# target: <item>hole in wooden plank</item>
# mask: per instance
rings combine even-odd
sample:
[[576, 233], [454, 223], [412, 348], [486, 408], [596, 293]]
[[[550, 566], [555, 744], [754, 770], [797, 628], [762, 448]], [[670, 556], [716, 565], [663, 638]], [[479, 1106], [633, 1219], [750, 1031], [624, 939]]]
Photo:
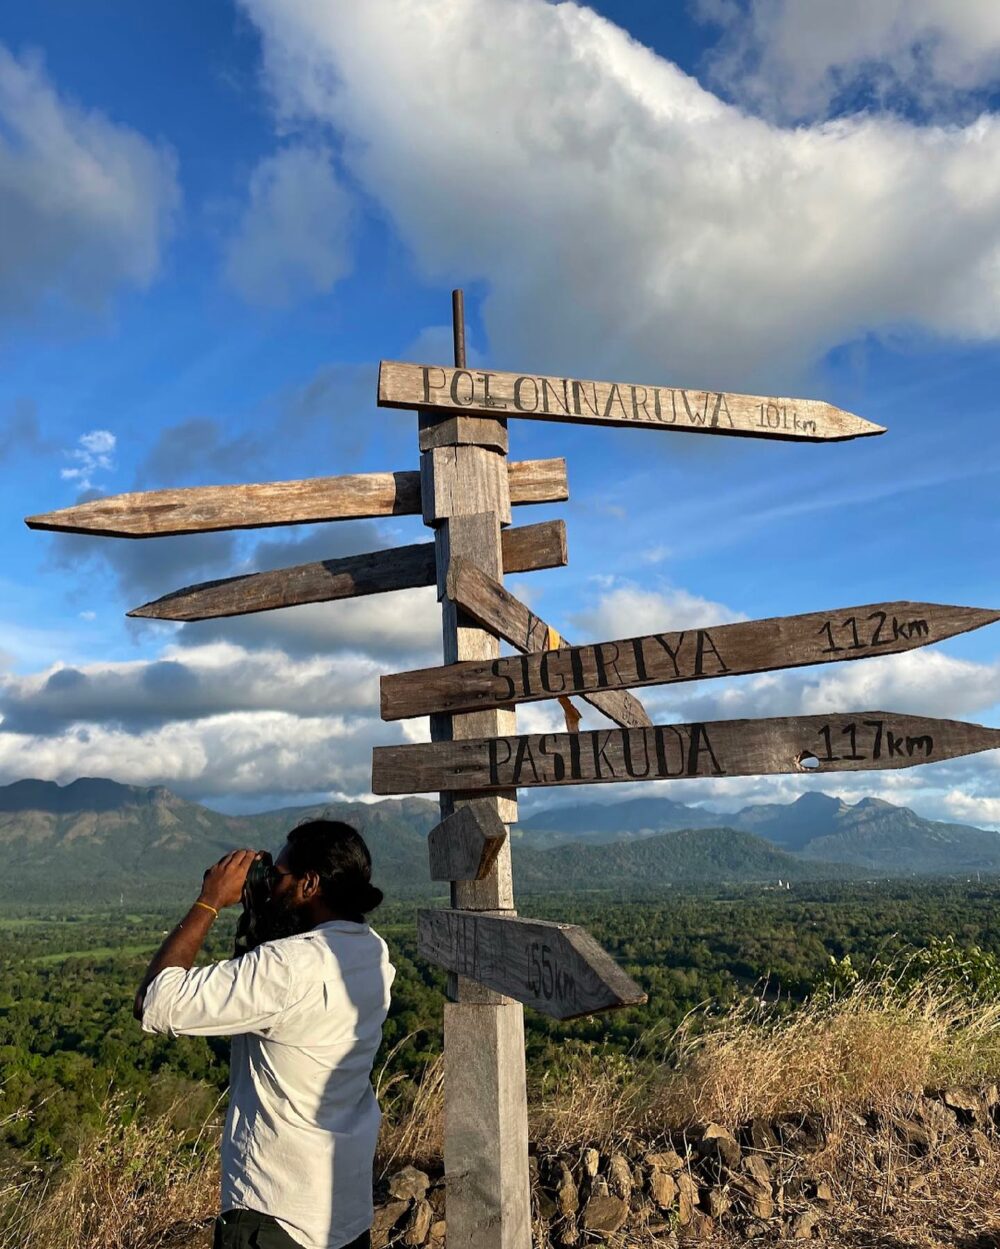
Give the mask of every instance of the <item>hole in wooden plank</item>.
[[801, 770], [813, 771], [819, 769], [820, 765], [820, 759], [810, 752], [805, 751], [798, 756], [796, 762], [797, 767]]

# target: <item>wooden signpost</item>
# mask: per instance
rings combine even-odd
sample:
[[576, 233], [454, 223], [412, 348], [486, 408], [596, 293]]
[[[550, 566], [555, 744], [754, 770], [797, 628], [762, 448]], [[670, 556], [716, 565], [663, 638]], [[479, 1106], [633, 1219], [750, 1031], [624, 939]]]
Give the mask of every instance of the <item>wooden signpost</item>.
[[[884, 428], [824, 402], [468, 368], [461, 291], [453, 294], [454, 366], [381, 363], [378, 388], [379, 406], [417, 409], [419, 470], [125, 494], [27, 518], [32, 528], [132, 538], [417, 514], [434, 530], [434, 541], [187, 586], [133, 610], [129, 615], [191, 622], [435, 584], [442, 605], [444, 666], [383, 677], [381, 708], [384, 720], [430, 714], [431, 742], [374, 748], [372, 789], [380, 795], [439, 791], [441, 819], [428, 838], [431, 879], [450, 882], [451, 908], [419, 912], [419, 949], [451, 975], [444, 1020], [447, 1249], [531, 1249], [523, 1004], [560, 1018], [644, 1003], [646, 995], [583, 930], [519, 917], [514, 908], [508, 824], [516, 820], [518, 787], [912, 767], [1000, 746], [1000, 729], [881, 711], [656, 726], [632, 690], [638, 687], [852, 660], [912, 650], [1000, 619], [996, 611], [913, 602], [893, 602], [572, 646], [502, 586], [503, 575], [565, 565], [567, 540], [561, 520], [509, 529], [512, 505], [562, 501], [568, 497], [565, 460], [508, 462], [507, 417], [808, 442], [836, 441], [881, 434]], [[514, 732], [516, 704], [559, 697], [575, 730], [569, 695], [580, 696], [616, 724], [612, 729], [521, 735]], [[500, 656], [501, 639], [522, 653]]]
[[432, 962], [491, 987], [560, 1020], [629, 1005], [642, 1005], [648, 998], [584, 930], [575, 925], [521, 919], [511, 915], [486, 915], [458, 909], [420, 910], [418, 917], [418, 945], [421, 953]]
[[507, 641], [530, 652], [520, 657], [503, 657], [488, 663], [474, 661], [386, 676], [381, 679], [383, 719], [395, 719], [441, 711], [455, 711], [508, 705], [574, 694], [589, 697], [611, 691], [843, 661], [915, 649], [1000, 620], [1000, 611], [924, 603], [894, 602], [650, 635], [578, 646], [563, 645], [553, 651], [544, 646], [548, 627], [500, 586], [472, 566], [456, 561], [449, 574], [448, 593], [463, 609]]
[[382, 795], [427, 792], [443, 789], [483, 791], [513, 788], [792, 773], [897, 769], [953, 758], [1000, 747], [1000, 730], [973, 724], [877, 711], [665, 725], [629, 730], [617, 729], [570, 733], [550, 733], [374, 748], [373, 792]]
[[379, 374], [379, 405], [394, 408], [444, 409], [452, 415], [459, 412], [491, 417], [511, 417], [596, 425], [625, 426], [808, 441], [832, 441], [881, 434], [885, 428], [824, 402], [685, 389], [661, 385], [607, 382], [432, 365], [421, 365], [382, 361]]

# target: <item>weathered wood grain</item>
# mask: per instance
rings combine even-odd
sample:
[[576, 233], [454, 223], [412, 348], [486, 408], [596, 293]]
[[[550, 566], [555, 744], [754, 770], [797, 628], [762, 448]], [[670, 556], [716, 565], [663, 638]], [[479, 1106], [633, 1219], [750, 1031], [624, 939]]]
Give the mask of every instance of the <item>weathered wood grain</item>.
[[555, 1018], [563, 1020], [646, 1002], [646, 995], [584, 929], [574, 925], [449, 909], [421, 910], [418, 914], [418, 947], [421, 955], [435, 964], [479, 982]]
[[[207, 582], [180, 589], [130, 611], [128, 616], [179, 621], [195, 621], [254, 613], [310, 603], [318, 603], [434, 584], [436, 576], [434, 543], [421, 543], [395, 548]], [[504, 529], [501, 538], [504, 572], [524, 572], [566, 565], [567, 559], [565, 524], [561, 520]]]
[[[502, 706], [508, 700], [484, 697], [481, 689], [488, 681], [491, 692], [498, 687], [491, 675], [494, 665], [517, 665], [523, 661], [515, 658], [498, 658], [485, 663], [469, 661], [448, 666], [385, 676], [381, 679], [381, 718], [391, 720], [436, 711], [474, 710], [484, 706]], [[451, 559], [445, 588], [449, 598], [482, 626], [522, 652], [545, 651], [550, 626], [492, 578], [462, 558]], [[583, 698], [621, 727], [634, 728], [653, 724], [639, 699], [618, 689], [596, 689], [580, 692]], [[416, 702], [428, 703], [428, 712], [411, 711]], [[546, 689], [536, 695], [538, 699], [556, 696]], [[538, 663], [537, 655], [524, 662]]]
[[[25, 523], [33, 529], [118, 537], [139, 538], [388, 516], [421, 513], [421, 484], [418, 470], [392, 473], [373, 473], [266, 483], [182, 488], [124, 494], [91, 500], [65, 509], [27, 517]], [[511, 505], [564, 501], [568, 496], [565, 459], [514, 462], [507, 465]]]
[[[563, 643], [558, 650], [546, 650], [547, 625], [503, 588], [473, 568], [453, 562], [446, 588], [450, 596], [471, 616], [526, 653], [523, 657], [502, 657], [487, 663], [467, 662], [382, 677], [382, 718], [397, 719], [440, 711], [459, 711], [573, 695], [607, 697], [611, 691], [858, 659], [912, 650], [999, 621], [1000, 612], [969, 607], [901, 601], [642, 636], [580, 646]], [[636, 727], [613, 716], [623, 727]]]
[[428, 843], [431, 879], [441, 881], [462, 881], [481, 880], [487, 876], [507, 836], [507, 829], [497, 813], [495, 804], [486, 799], [477, 799], [458, 806], [452, 814], [432, 829], [428, 835]]
[[424, 451], [437, 447], [461, 445], [477, 445], [505, 453], [509, 451], [509, 436], [505, 421], [495, 419], [470, 416], [457, 416], [444, 412], [426, 412], [419, 415], [419, 450]]
[[451, 790], [526, 787], [793, 773], [897, 769], [953, 758], [1000, 747], [1000, 729], [961, 722], [876, 711], [824, 715], [692, 723], [639, 729], [501, 737], [455, 742], [376, 747], [373, 753], [373, 791], [377, 794], [408, 794], [440, 789], [446, 784]]
[[465, 413], [564, 422], [757, 437], [798, 441], [842, 440], [883, 433], [885, 428], [822, 401], [685, 389], [661, 385], [644, 385], [384, 361], [380, 362], [378, 405], [396, 408], [446, 409]]

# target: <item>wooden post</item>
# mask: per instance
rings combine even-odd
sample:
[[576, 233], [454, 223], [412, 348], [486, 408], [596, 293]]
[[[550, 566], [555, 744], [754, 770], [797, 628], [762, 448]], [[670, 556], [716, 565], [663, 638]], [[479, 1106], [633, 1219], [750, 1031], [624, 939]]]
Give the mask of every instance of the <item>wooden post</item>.
[[[465, 977], [452, 977], [444, 1024], [446, 1213], [448, 1249], [530, 1249], [531, 1239], [523, 1006]], [[507, 430], [502, 418], [421, 412], [421, 470], [425, 521], [434, 527], [439, 594], [442, 598], [444, 662], [498, 657], [500, 643], [443, 596], [450, 559], [457, 555], [502, 581], [501, 523], [509, 523], [510, 503], [506, 464]], [[482, 879], [451, 882], [452, 906], [459, 909], [514, 914], [509, 837], [505, 838], [488, 872]], [[431, 737], [440, 741], [514, 732], [514, 713], [506, 709], [454, 715], [432, 716]], [[463, 293], [452, 292], [456, 368], [465, 367]], [[516, 791], [484, 799], [505, 824], [516, 818]], [[440, 794], [443, 820], [475, 795]]]

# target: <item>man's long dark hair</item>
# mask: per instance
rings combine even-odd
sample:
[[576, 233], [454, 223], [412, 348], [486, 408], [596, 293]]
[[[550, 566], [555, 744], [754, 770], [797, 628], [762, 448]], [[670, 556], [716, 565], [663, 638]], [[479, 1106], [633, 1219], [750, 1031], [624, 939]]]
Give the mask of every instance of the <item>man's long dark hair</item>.
[[345, 918], [363, 919], [366, 914], [379, 906], [383, 899], [383, 892], [371, 884], [371, 857], [363, 838], [354, 828], [342, 822], [326, 819], [313, 819], [297, 826], [287, 834], [288, 866], [299, 877], [312, 870], [320, 877], [323, 900], [334, 910]]

